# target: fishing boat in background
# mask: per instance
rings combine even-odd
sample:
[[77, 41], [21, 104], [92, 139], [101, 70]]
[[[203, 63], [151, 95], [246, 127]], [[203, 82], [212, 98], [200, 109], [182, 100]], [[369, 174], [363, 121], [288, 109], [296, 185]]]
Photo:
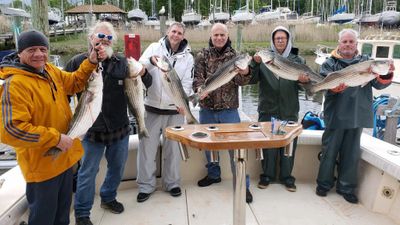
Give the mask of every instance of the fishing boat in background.
[[[211, 4], [211, 0], [210, 1], [210, 5], [212, 5], [212, 6], [210, 9], [209, 19], [208, 19], [210, 23], [221, 22], [221, 23], [225, 23], [230, 19], [230, 15], [227, 11], [223, 10], [222, 1], [223, 0], [220, 0], [218, 7]], [[228, 8], [228, 6], [227, 6], [224, 8]]]
[[58, 23], [63, 20], [61, 10], [58, 8], [53, 7], [49, 7], [48, 10], [48, 15], [49, 25], [53, 25]]
[[160, 28], [160, 22], [157, 16], [156, 10], [155, 7], [155, 0], [152, 0], [151, 3], [151, 11], [152, 15], [147, 18], [148, 19], [144, 21], [144, 25], [147, 26], [149, 26], [158, 29]]
[[344, 4], [338, 9], [334, 12], [332, 16], [328, 17], [328, 22], [340, 24], [342, 24], [350, 22], [355, 19], [355, 14], [353, 13], [349, 13], [348, 10], [347, 1], [345, 0]]
[[[194, 0], [192, 0], [189, 2], [186, 0], [185, 1], [185, 8], [184, 12], [182, 16], [182, 22], [186, 25], [192, 26], [197, 25], [200, 23], [201, 19], [202, 18], [200, 13], [196, 12], [196, 11], [194, 8]], [[199, 5], [199, 2], [198, 3]]]
[[233, 15], [231, 18], [232, 22], [237, 23], [242, 23], [246, 24], [250, 23], [254, 20], [255, 16], [254, 9], [254, 0], [253, 1], [253, 11], [249, 11], [249, 0], [246, 0], [246, 5], [242, 7], [237, 10], [235, 10]]
[[[270, 22], [275, 21], [279, 19], [281, 14], [279, 10], [275, 10], [273, 9], [273, 5], [271, 4], [272, 5], [263, 6], [261, 7], [260, 12], [259, 14], [255, 15], [255, 20], [262, 23], [265, 22]], [[272, 4], [272, 1], [271, 2]]]
[[386, 4], [385, 8], [380, 14], [379, 24], [390, 27], [395, 27], [400, 25], [400, 12], [396, 11], [397, 6], [397, 2], [392, 0], [391, 1], [387, 1]]
[[129, 11], [127, 16], [129, 20], [137, 22], [141, 22], [147, 20], [148, 18], [147, 14], [139, 8], [139, 0], [134, 0], [134, 2], [133, 9]]

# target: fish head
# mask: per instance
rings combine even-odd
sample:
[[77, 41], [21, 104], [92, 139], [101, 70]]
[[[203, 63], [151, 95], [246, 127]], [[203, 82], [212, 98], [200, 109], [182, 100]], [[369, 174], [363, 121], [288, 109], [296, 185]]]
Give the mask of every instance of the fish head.
[[392, 63], [388, 60], [376, 60], [371, 64], [371, 68], [372, 72], [373, 72], [380, 75], [385, 75], [389, 73], [390, 63]]
[[128, 64], [130, 77], [134, 77], [138, 76], [139, 72], [143, 69], [143, 65], [139, 62], [134, 59], [135, 58], [129, 57], [127, 60]]
[[171, 67], [169, 62], [167, 58], [165, 56], [162, 58], [157, 58], [157, 61], [156, 66], [160, 69], [165, 72], [168, 72], [169, 71]]
[[274, 53], [272, 51], [266, 50], [260, 50], [262, 51], [258, 51], [255, 55], [261, 57], [262, 62], [268, 64], [266, 63], [271, 63], [269, 62], [273, 61], [274, 57]]
[[245, 53], [247, 54], [243, 54], [236, 62], [235, 60], [235, 66], [242, 70], [246, 69], [250, 62], [251, 62], [252, 58], [249, 54]]
[[102, 89], [103, 85], [103, 80], [102, 73], [100, 72], [96, 72], [96, 70], [93, 70], [90, 76], [86, 85], [85, 90], [93, 93], [97, 91], [96, 90], [100, 88]]

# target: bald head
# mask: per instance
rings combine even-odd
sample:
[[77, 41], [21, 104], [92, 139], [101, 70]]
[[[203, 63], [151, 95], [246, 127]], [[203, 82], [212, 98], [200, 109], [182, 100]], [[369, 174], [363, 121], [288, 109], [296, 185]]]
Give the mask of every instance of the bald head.
[[212, 43], [215, 48], [220, 49], [224, 47], [227, 42], [229, 34], [228, 33], [228, 29], [226, 25], [221, 23], [216, 23], [212, 26], [211, 31], [211, 39]]
[[211, 28], [211, 33], [213, 33], [213, 31], [220, 29], [224, 31], [226, 33], [228, 33], [228, 29], [226, 25], [221, 23], [214, 23]]

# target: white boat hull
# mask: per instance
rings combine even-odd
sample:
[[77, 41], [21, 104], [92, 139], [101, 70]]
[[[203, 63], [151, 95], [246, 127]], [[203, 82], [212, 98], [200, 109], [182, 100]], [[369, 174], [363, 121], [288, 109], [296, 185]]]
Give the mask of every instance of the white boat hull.
[[138, 8], [136, 9], [132, 9], [134, 10], [129, 11], [127, 16], [129, 20], [138, 21], [138, 22], [140, 21], [147, 20], [148, 17], [145, 12], [144, 12]]
[[243, 22], [244, 23], [249, 23], [254, 19], [255, 15], [253, 12], [238, 10], [239, 11], [235, 11], [234, 15], [231, 18], [232, 22], [237, 23]]
[[190, 13], [186, 13], [182, 15], [182, 22], [185, 24], [192, 25], [196, 25], [200, 23], [201, 19], [201, 15], [197, 13], [193, 12], [188, 12]]

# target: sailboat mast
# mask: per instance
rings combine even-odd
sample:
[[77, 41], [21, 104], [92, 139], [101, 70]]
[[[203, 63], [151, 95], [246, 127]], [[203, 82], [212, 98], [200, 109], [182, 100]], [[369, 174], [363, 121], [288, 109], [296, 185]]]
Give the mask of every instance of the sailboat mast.
[[151, 11], [152, 9], [152, 16], [155, 16], [155, 0], [152, 0]]
[[311, 16], [313, 16], [313, 7], [314, 3], [313, 2], [315, 1], [311, 0]]

